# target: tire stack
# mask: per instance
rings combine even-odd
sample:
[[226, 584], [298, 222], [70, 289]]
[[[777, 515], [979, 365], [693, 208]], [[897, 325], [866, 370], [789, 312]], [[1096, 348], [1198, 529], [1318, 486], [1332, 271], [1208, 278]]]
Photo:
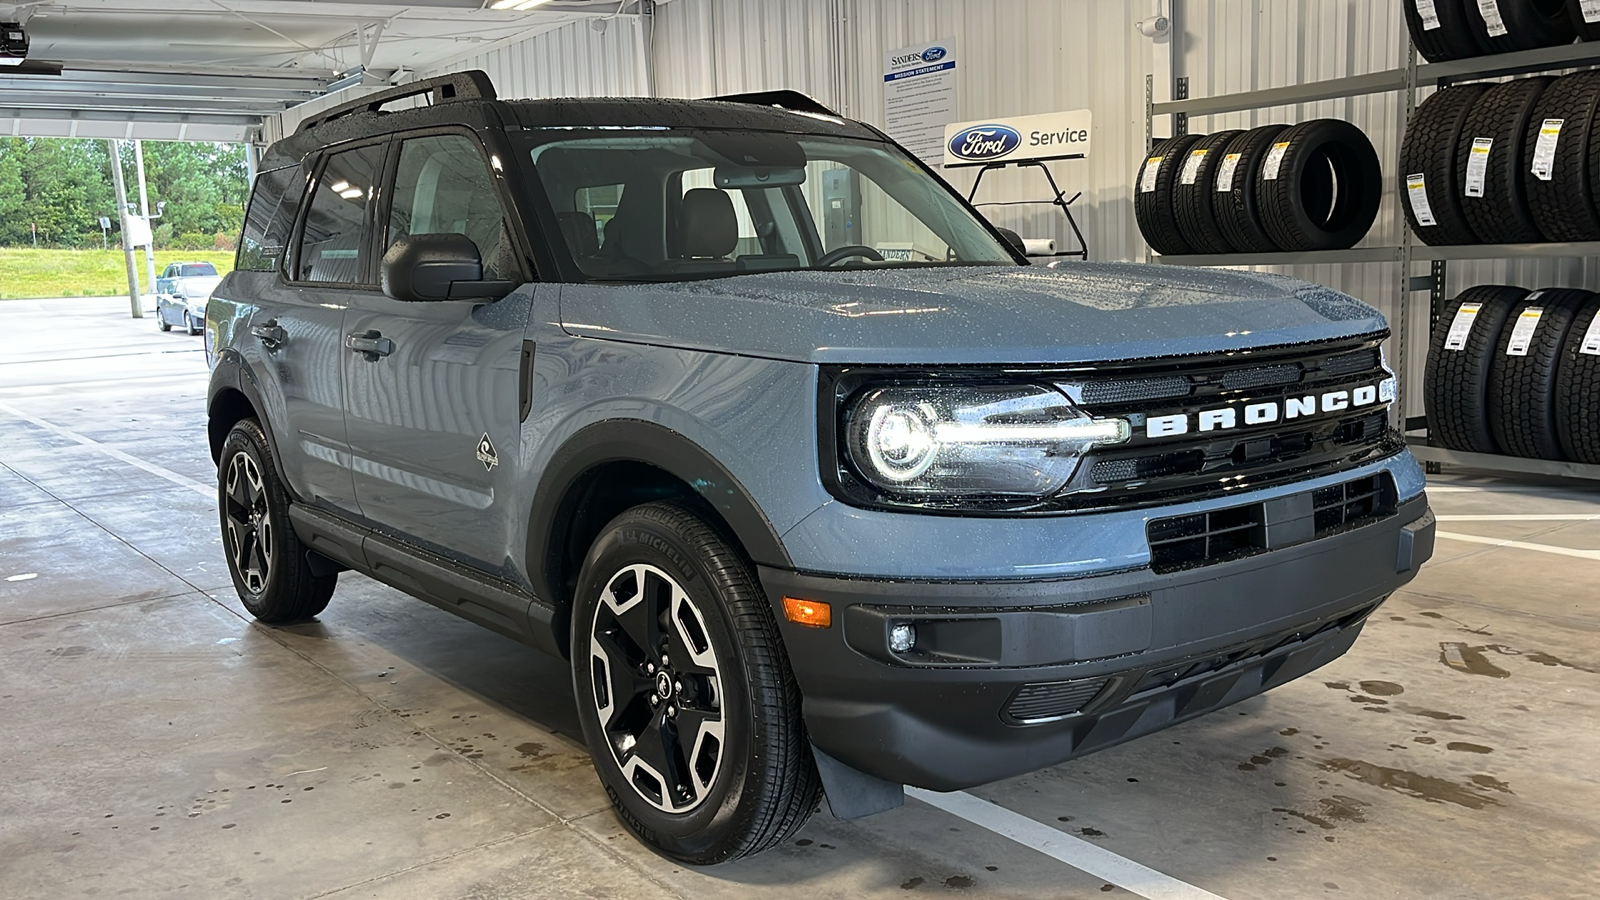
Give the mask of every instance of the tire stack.
[[1174, 137], [1157, 143], [1141, 165], [1135, 183], [1135, 214], [1141, 232], [1153, 250], [1162, 254], [1299, 251], [1351, 248], [1366, 234], [1376, 216], [1382, 194], [1382, 177], [1377, 155], [1366, 135], [1346, 121], [1320, 118], [1293, 126], [1271, 125], [1248, 130]]
[[1466, 84], [1442, 88], [1422, 103], [1411, 118], [1401, 147], [1400, 188], [1403, 209], [1412, 230], [1424, 242], [1432, 245], [1600, 240], [1600, 206], [1597, 202], [1600, 168], [1600, 70], [1586, 70], [1556, 78], [1542, 76], [1494, 84]]
[[1504, 286], [1478, 286], [1470, 289], [1446, 304], [1430, 338], [1424, 388], [1430, 439], [1437, 445], [1457, 450], [1600, 464], [1600, 304], [1600, 293], [1570, 289], [1529, 290]]
[[1569, 44], [1577, 37], [1587, 40], [1600, 39], [1600, 9], [1582, 0], [1404, 0], [1404, 12], [1412, 39], [1419, 53], [1430, 62], [1435, 62]]

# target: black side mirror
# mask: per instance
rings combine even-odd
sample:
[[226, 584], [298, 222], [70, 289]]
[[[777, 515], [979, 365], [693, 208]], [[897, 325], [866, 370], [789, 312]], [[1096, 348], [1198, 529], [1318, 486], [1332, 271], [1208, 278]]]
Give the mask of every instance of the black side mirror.
[[1011, 229], [995, 225], [995, 229], [1006, 242], [1020, 255], [1026, 255], [1026, 250], [1023, 240], [1018, 233]]
[[482, 299], [503, 297], [516, 287], [513, 282], [483, 281], [483, 267], [477, 246], [469, 237], [453, 233], [429, 233], [405, 236], [395, 241], [382, 258], [380, 277], [382, 291], [392, 299], [417, 302], [459, 299]]

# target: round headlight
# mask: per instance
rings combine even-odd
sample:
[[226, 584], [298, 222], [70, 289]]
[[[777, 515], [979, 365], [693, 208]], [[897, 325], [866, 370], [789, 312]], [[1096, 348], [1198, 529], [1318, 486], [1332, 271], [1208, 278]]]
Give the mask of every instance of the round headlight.
[[934, 461], [936, 448], [932, 421], [935, 415], [931, 407], [924, 403], [911, 406], [882, 405], [874, 408], [865, 439], [865, 448], [873, 466], [887, 480], [897, 483], [910, 481], [924, 474]]

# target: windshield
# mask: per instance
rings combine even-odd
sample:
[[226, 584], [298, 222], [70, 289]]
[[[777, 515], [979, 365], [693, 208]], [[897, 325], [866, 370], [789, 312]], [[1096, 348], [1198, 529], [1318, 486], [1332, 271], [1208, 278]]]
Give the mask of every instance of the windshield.
[[199, 264], [185, 264], [180, 267], [179, 277], [208, 276], [215, 276], [219, 273], [211, 263], [201, 263]]
[[530, 153], [574, 265], [585, 275], [600, 280], [670, 281], [764, 271], [1017, 263], [1008, 250], [938, 181], [891, 144], [863, 140], [758, 132], [653, 130], [560, 139], [534, 147]]

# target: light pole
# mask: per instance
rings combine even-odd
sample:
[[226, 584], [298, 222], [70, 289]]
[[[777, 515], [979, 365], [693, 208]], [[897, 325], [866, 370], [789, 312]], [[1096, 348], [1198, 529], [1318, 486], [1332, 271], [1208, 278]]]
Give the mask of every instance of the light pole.
[[[136, 170], [140, 208], [140, 213], [147, 221], [151, 219], [147, 192], [142, 150], [142, 141], [134, 140]], [[153, 228], [152, 226], [150, 243], [146, 245], [145, 258], [146, 256], [148, 282], [153, 292], [156, 284], [156, 269], [153, 257]]]
[[124, 238], [124, 250], [132, 318], [144, 318], [139, 292], [138, 278], [132, 245], [129, 240], [130, 234], [125, 182], [122, 170], [119, 146], [117, 140], [109, 140], [112, 173], [117, 197], [117, 208]]

